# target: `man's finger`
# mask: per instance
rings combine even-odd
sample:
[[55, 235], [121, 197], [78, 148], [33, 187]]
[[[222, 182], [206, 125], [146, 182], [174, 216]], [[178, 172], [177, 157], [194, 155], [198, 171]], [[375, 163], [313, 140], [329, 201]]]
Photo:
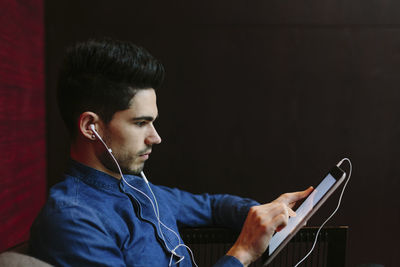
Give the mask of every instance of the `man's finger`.
[[303, 191], [301, 191], [290, 193], [285, 193], [276, 200], [282, 202], [289, 206], [290, 204], [293, 208], [295, 202], [308, 196], [314, 189], [311, 185], [310, 187]]
[[269, 218], [273, 218], [283, 213], [287, 216], [289, 216], [290, 209], [287, 206], [287, 205], [281, 202], [277, 202], [275, 203], [271, 203], [253, 207], [250, 209], [249, 214], [256, 216], [260, 216], [260, 218], [268, 219]]
[[290, 208], [288, 208], [288, 213], [289, 217], [295, 217], [296, 216], [296, 212], [294, 211]]
[[271, 223], [274, 227], [276, 230], [274, 231], [278, 232], [282, 230], [287, 224], [288, 220], [288, 217], [283, 214], [281, 214], [279, 215], [274, 217]]

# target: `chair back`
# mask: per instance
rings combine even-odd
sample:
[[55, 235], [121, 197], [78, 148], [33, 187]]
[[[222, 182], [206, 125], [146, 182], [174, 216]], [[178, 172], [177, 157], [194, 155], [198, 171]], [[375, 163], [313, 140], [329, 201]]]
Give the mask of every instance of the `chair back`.
[[[212, 266], [221, 257], [226, 253], [236, 240], [238, 233], [228, 229], [222, 228], [185, 228], [180, 231], [183, 240], [193, 251], [196, 262], [199, 266]], [[312, 254], [303, 262], [301, 266], [314, 267], [338, 267], [345, 266], [346, 247], [348, 227], [342, 226], [340, 227], [330, 227], [324, 228], [320, 231], [317, 243]], [[283, 266], [293, 266], [299, 261], [308, 253], [312, 246], [318, 229], [317, 227], [303, 227], [296, 235], [268, 266], [274, 267]], [[259, 260], [249, 266], [253, 267], [263, 266], [262, 256]]]

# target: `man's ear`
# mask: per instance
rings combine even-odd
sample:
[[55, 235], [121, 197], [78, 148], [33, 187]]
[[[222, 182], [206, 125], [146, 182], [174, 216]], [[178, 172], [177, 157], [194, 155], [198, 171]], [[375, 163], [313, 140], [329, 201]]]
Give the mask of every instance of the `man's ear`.
[[79, 118], [78, 125], [80, 134], [85, 137], [91, 140], [95, 140], [97, 138], [96, 137], [93, 131], [89, 125], [93, 124], [97, 132], [99, 127], [96, 126], [98, 126], [100, 122], [100, 118], [99, 117], [96, 113], [88, 111], [86, 111], [81, 114]]

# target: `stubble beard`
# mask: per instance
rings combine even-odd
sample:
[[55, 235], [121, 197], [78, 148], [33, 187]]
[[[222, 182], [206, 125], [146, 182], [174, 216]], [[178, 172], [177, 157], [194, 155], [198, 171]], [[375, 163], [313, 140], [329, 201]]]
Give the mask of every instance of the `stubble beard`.
[[[126, 156], [122, 157], [117, 155], [114, 155], [120, 167], [123, 174], [134, 175], [139, 176], [142, 171], [144, 167], [144, 162], [136, 165], [139, 165], [137, 166], [133, 166], [132, 162], [136, 161], [138, 157], [130, 156]], [[101, 157], [101, 161], [104, 166], [109, 170], [119, 175], [120, 175], [120, 173], [118, 167], [116, 163], [109, 153], [106, 150]]]

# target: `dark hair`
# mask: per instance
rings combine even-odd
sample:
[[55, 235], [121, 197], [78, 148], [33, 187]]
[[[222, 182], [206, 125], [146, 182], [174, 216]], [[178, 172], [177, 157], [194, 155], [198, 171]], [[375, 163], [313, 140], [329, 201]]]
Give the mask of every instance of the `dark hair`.
[[151, 88], [156, 89], [160, 87], [164, 77], [164, 69], [161, 63], [154, 58], [151, 54], [144, 49], [129, 42], [119, 41], [109, 39], [93, 40], [78, 43], [68, 49], [65, 56], [63, 64], [60, 70], [58, 82], [58, 103], [61, 115], [73, 139], [76, 134], [77, 120], [81, 113], [87, 111], [91, 111], [97, 114], [106, 123], [110, 122], [116, 111], [128, 109], [132, 98], [138, 90]]

